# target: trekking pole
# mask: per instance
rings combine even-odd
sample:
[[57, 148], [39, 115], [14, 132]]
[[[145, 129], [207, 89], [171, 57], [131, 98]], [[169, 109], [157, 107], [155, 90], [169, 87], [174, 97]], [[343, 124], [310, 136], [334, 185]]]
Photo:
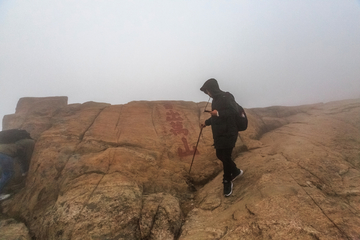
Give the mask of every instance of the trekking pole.
[[[202, 126], [200, 132], [197, 142], [197, 143], [195, 147], [193, 156], [189, 171], [189, 175], [190, 174], [193, 163], [196, 153], [198, 145], [200, 138], [203, 128]], [[206, 105], [204, 109], [204, 112], [210, 112], [206, 110], [206, 108], [210, 100], [210, 96], [209, 98]]]
[[197, 142], [197, 143], [195, 147], [193, 156], [189, 171], [189, 175], [193, 164], [193, 163], [196, 153], [198, 145], [200, 138], [203, 128], [202, 126], [200, 132]]
[[206, 109], [210, 100], [210, 96], [209, 98], [206, 105], [204, 109], [204, 112], [209, 112], [211, 111], [207, 110]]

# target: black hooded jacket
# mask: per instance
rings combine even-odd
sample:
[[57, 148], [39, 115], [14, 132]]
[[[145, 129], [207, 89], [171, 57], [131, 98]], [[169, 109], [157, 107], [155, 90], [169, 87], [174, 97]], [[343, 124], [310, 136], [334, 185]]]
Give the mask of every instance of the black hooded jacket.
[[239, 113], [237, 113], [237, 106], [234, 97], [231, 93], [221, 91], [217, 82], [216, 79], [211, 78], [204, 83], [200, 90], [206, 93], [206, 89], [210, 94], [213, 99], [212, 104], [212, 110], [217, 110], [220, 116], [212, 116], [204, 122], [207, 125], [211, 125], [212, 129], [213, 136], [215, 149], [234, 148], [238, 135], [237, 124], [236, 126], [235, 115]]

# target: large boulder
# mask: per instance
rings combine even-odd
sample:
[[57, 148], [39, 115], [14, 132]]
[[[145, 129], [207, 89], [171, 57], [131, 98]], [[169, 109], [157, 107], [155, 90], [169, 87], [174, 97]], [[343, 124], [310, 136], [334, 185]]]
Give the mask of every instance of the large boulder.
[[[237, 165], [244, 169], [244, 176], [234, 182], [234, 193], [230, 198], [224, 198], [221, 194], [220, 175], [203, 187], [199, 192], [196, 199], [196, 207], [188, 214], [180, 239], [298, 239], [360, 239], [360, 104], [360, 100], [345, 101], [289, 108], [277, 107], [262, 109], [253, 109], [249, 111], [258, 116], [267, 132], [257, 132], [261, 147], [242, 153], [235, 161]], [[251, 128], [249, 132], [255, 131]]]
[[[222, 164], [216, 159], [210, 128], [205, 128], [199, 138], [200, 130], [199, 126], [209, 115], [203, 112], [206, 103], [198, 103], [179, 101], [140, 101], [119, 105], [92, 102], [68, 105], [66, 97], [49, 98], [25, 98], [20, 100], [15, 114], [3, 117], [3, 129], [20, 128], [28, 130], [36, 141], [29, 173], [21, 189], [16, 189], [13, 197], [1, 203], [3, 213], [26, 224], [32, 236], [39, 240], [44, 239], [293, 239], [360, 239], [360, 173], [360, 100], [353, 100], [293, 107], [277, 107], [246, 109], [249, 120], [249, 129], [240, 134], [233, 156], [237, 165], [245, 171], [244, 176], [235, 181], [234, 193], [226, 199], [222, 194]], [[199, 145], [195, 153], [195, 146], [199, 139]]]
[[[19, 219], [23, 219], [37, 239], [84, 239], [84, 235], [90, 238], [138, 239], [142, 236], [162, 236], [166, 239], [179, 233], [183, 217], [180, 206], [187, 206], [187, 202], [194, 197], [195, 185], [207, 182], [221, 171], [221, 165], [215, 158], [210, 131], [201, 135], [202, 143], [194, 153], [200, 130], [199, 125], [205, 118], [201, 113], [204, 104], [189, 102], [147, 102], [143, 101], [120, 105], [90, 102], [82, 104], [60, 105], [52, 105], [49, 110], [35, 111], [18, 111], [12, 116], [13, 122], [5, 121], [4, 129], [11, 128], [26, 128], [36, 140], [36, 144], [25, 186], [12, 198], [2, 204], [4, 212]], [[156, 194], [165, 194], [159, 207], [166, 210], [154, 215], [144, 212], [154, 193], [157, 199], [161, 198]], [[149, 218], [158, 218], [161, 214], [170, 215], [170, 220], [149, 220]], [[190, 176], [189, 170], [194, 154], [195, 159]], [[22, 100], [20, 105], [33, 106], [28, 102]], [[28, 99], [36, 105], [42, 100]], [[35, 126], [41, 121], [43, 127], [33, 127], [33, 121]], [[149, 221], [159, 224], [147, 227]], [[16, 121], [17, 117], [23, 120]], [[164, 225], [164, 221], [170, 224]]]

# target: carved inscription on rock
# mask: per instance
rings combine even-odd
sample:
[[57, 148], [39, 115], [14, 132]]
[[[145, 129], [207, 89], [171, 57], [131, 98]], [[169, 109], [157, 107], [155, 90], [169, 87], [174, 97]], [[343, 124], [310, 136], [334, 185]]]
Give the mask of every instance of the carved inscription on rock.
[[[172, 104], [168, 103], [167, 103], [163, 105], [166, 110], [166, 120], [169, 124], [167, 126], [171, 128], [170, 131], [174, 136], [180, 137], [183, 144], [183, 148], [181, 147], [178, 148], [178, 153], [179, 157], [193, 156], [195, 150], [195, 146], [192, 146], [192, 150], [190, 147], [188, 143], [187, 137], [189, 133], [188, 129], [184, 128], [183, 123], [183, 119], [180, 114], [179, 112], [178, 112], [174, 109]], [[195, 154], [199, 154], [198, 150]]]

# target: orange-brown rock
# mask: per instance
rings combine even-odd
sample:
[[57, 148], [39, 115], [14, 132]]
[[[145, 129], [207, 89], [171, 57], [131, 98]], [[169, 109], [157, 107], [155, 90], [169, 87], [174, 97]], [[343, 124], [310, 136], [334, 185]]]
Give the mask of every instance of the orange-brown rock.
[[27, 97], [19, 99], [16, 109], [16, 113], [14, 114], [4, 116], [3, 121], [3, 129], [7, 129], [18, 128], [26, 129], [32, 133], [32, 138], [38, 138], [42, 132], [51, 127], [51, 119], [58, 109], [67, 105], [68, 97], [51, 97], [41, 98]]
[[272, 107], [257, 109], [247, 109], [249, 129], [242, 132], [234, 152], [235, 161], [246, 173], [234, 182], [234, 193], [227, 199], [222, 194], [222, 164], [216, 159], [210, 127], [203, 130], [190, 175], [189, 170], [200, 131], [199, 126], [208, 116], [203, 110], [206, 103], [198, 103], [179, 101], [132, 102], [122, 105], [90, 102], [82, 104], [67, 104], [67, 97], [25, 98], [20, 100], [15, 114], [3, 117], [3, 129], [20, 128], [27, 129], [36, 140], [36, 144], [29, 172], [24, 185], [13, 197], [1, 203], [2, 211], [9, 216], [24, 221], [35, 239], [261, 239], [360, 239], [360, 99], [293, 107]]
[[13, 219], [9, 218], [6, 219], [2, 217], [0, 217], [0, 239], [5, 240], [31, 240], [27, 227], [22, 223], [20, 223], [17, 221]]

